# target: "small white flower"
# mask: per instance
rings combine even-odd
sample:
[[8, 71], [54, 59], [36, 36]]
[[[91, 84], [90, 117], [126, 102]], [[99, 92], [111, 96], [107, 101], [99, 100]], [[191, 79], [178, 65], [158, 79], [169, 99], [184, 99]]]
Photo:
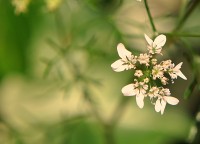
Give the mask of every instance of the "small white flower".
[[187, 80], [187, 79], [184, 74], [180, 71], [181, 65], [182, 67], [183, 62], [180, 63], [176, 66], [174, 68], [174, 64], [173, 64], [171, 69], [169, 71], [169, 75], [170, 75], [172, 79], [177, 79], [177, 76], [181, 77], [182, 79]]
[[140, 64], [146, 64], [144, 65], [149, 66], [149, 62], [150, 56], [149, 55], [145, 53], [146, 54], [141, 54], [139, 55], [137, 60], [138, 60]]
[[179, 103], [179, 100], [177, 98], [169, 96], [161, 96], [163, 97], [159, 97], [156, 102], [155, 107], [155, 111], [157, 112], [161, 112], [161, 114], [163, 114], [167, 103], [173, 105], [175, 105]]
[[122, 43], [119, 43], [117, 47], [118, 55], [119, 55], [121, 59], [120, 59], [116, 61], [112, 64], [111, 65], [112, 69], [117, 72], [119, 72], [133, 68], [135, 68], [135, 65], [134, 65], [136, 62], [136, 60], [130, 51], [128, 51]]
[[141, 77], [143, 74], [141, 70], [136, 70], [134, 76]]
[[167, 103], [171, 105], [175, 105], [179, 103], [179, 100], [177, 98], [170, 96], [171, 94], [168, 88], [162, 88], [159, 93], [160, 95], [156, 101], [155, 106], [155, 111], [157, 112], [161, 112], [161, 114], [163, 114]]
[[152, 70], [153, 79], [155, 80], [157, 78], [162, 78], [163, 76], [163, 69], [161, 65], [155, 65]]
[[164, 71], [167, 71], [170, 67], [174, 66], [173, 65], [171, 60], [165, 60], [167, 61], [162, 61], [161, 64], [162, 66]]
[[145, 78], [144, 81], [144, 83], [148, 83], [149, 82], [149, 78]]
[[168, 78], [167, 78], [163, 76], [162, 78], [161, 76], [161, 83], [164, 85], [168, 84]]
[[149, 91], [148, 95], [150, 98], [150, 99], [160, 96], [159, 93], [159, 88], [155, 86], [151, 87], [151, 89]]
[[131, 84], [127, 85], [122, 88], [122, 92], [124, 96], [136, 96], [136, 102], [139, 107], [139, 108], [143, 108], [144, 106], [144, 100], [143, 102], [145, 95], [146, 97], [146, 92], [148, 88], [148, 85], [146, 84], [143, 83], [145, 82], [136, 82], [135, 84]]
[[157, 59], [152, 59], [151, 62], [154, 66], [155, 65], [157, 64]]
[[170, 90], [167, 88], [162, 88], [159, 93], [164, 96], [170, 96], [171, 94]]
[[153, 54], [157, 54], [155, 53], [160, 54], [161, 54], [162, 47], [165, 45], [166, 41], [166, 36], [161, 34], [162, 35], [157, 36], [154, 41], [151, 39], [145, 34], [144, 35], [146, 40], [148, 44], [148, 47], [149, 53]]

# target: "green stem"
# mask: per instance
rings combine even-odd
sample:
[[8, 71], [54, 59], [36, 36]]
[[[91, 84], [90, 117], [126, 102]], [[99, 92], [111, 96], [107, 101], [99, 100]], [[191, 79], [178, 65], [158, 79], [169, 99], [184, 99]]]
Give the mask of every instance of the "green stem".
[[100, 123], [104, 125], [104, 122], [99, 113], [96, 106], [96, 103], [93, 101], [92, 96], [90, 93], [90, 90], [88, 89], [88, 85], [84, 85], [83, 88], [83, 95], [85, 99], [88, 103], [91, 108], [91, 110], [93, 114], [97, 119]]
[[113, 116], [111, 117], [110, 124], [112, 124], [114, 126], [117, 124], [120, 119], [120, 118], [122, 115], [125, 109], [127, 104], [129, 101], [130, 100], [126, 97], [122, 97], [114, 112], [113, 111]]
[[162, 33], [162, 34], [173, 37], [200, 37], [200, 34], [194, 34], [180, 33]]
[[154, 33], [155, 36], [157, 32], [153, 19], [148, 5], [147, 0], [144, 0], [145, 7], [149, 18], [152, 29]]
[[175, 32], [181, 29], [191, 14], [198, 5], [200, 2], [200, 0], [193, 0], [192, 2], [188, 4], [188, 7], [186, 11], [178, 23], [174, 30], [174, 32]]
[[114, 135], [114, 129], [112, 128], [114, 128], [112, 124], [107, 124], [109, 125], [104, 125], [105, 135], [105, 143], [108, 144], [116, 144], [115, 138]]

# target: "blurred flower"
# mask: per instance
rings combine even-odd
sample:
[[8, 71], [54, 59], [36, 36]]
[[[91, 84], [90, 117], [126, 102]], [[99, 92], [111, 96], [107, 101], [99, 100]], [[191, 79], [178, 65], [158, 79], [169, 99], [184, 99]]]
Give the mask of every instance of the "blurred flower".
[[46, 0], [47, 8], [49, 11], [53, 11], [58, 8], [61, 3], [62, 0]]
[[120, 43], [119, 45], [118, 43], [117, 50], [119, 55], [121, 59], [118, 60], [114, 62], [111, 66], [114, 71], [119, 72], [130, 69], [135, 68], [136, 59], [132, 54], [131, 52], [126, 49], [122, 43]]
[[25, 13], [27, 10], [27, 8], [31, 0], [12, 0], [12, 4], [15, 8], [15, 12], [16, 14]]
[[149, 81], [149, 78], [145, 78], [144, 81], [146, 83], [150, 82]]
[[152, 60], [151, 58], [151, 63], [154, 65], [158, 64], [157, 63], [157, 59], [153, 58]]

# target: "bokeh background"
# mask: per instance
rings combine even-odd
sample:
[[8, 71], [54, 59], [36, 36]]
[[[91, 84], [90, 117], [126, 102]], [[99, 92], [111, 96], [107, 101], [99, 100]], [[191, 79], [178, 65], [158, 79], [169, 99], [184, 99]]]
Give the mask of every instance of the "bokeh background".
[[[110, 66], [118, 57], [116, 47], [121, 41], [131, 51], [135, 54], [146, 51], [146, 43], [144, 37], [144, 33], [152, 36], [153, 34], [143, 1], [139, 2], [135, 0], [0, 0], [0, 144], [123, 144], [171, 144], [198, 143], [199, 127], [199, 119], [198, 111], [200, 102], [199, 91], [199, 49], [200, 21], [199, 17], [200, 5], [191, 5], [198, 0], [178, 0], [174, 1], [164, 0], [148, 0], [149, 5], [158, 33], [167, 33], [167, 43], [163, 49], [163, 55], [159, 60], [172, 59], [176, 65], [183, 61], [182, 71], [189, 80], [176, 79], [174, 84], [170, 85], [171, 93], [181, 101], [177, 106], [167, 105], [164, 115], [155, 112], [153, 105], [146, 99], [144, 109], [138, 109], [134, 97], [122, 97], [121, 88], [131, 82], [133, 74], [129, 71], [119, 73], [113, 72]], [[173, 35], [173, 31], [182, 17], [187, 13], [187, 7], [193, 6], [190, 14], [181, 27], [176, 31], [177, 35]]]

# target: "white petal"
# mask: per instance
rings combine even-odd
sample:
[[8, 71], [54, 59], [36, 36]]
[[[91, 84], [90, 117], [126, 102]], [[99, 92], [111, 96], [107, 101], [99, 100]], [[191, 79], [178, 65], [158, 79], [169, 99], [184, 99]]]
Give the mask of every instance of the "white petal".
[[161, 114], [163, 114], [165, 109], [166, 103], [166, 101], [162, 99], [161, 102]]
[[166, 41], [166, 36], [164, 35], [160, 35], [156, 37], [153, 43], [158, 47], [156, 48], [159, 48], [165, 45]]
[[136, 102], [139, 107], [139, 108], [143, 108], [144, 106], [144, 95], [140, 93], [140, 94], [136, 96]]
[[125, 70], [127, 66], [126, 65], [122, 65], [125, 63], [121, 60], [123, 59], [120, 59], [111, 64], [112, 69], [117, 72], [120, 72]]
[[124, 86], [121, 91], [122, 91], [123, 95], [126, 96], [134, 96], [135, 95], [134, 86], [133, 84], [129, 84], [129, 85]]
[[121, 43], [120, 42], [117, 46], [117, 50], [120, 57], [124, 60], [128, 59], [127, 58], [127, 57], [130, 58], [131, 56], [131, 52], [127, 50], [123, 44]]
[[177, 65], [176, 65], [174, 69], [176, 70], [180, 70], [181, 66], [182, 66], [183, 62], [181, 62]]
[[145, 33], [144, 35], [146, 40], [149, 45], [152, 46], [153, 42], [153, 40], [149, 38]]
[[169, 96], [164, 96], [164, 98], [167, 102], [168, 103], [172, 105], [175, 105], [179, 103], [179, 100], [177, 98]]
[[185, 80], [187, 80], [187, 79], [183, 73], [179, 70], [177, 73], [178, 76]]
[[161, 104], [159, 99], [157, 99], [155, 106], [155, 110], [156, 112], [160, 112], [161, 108]]

